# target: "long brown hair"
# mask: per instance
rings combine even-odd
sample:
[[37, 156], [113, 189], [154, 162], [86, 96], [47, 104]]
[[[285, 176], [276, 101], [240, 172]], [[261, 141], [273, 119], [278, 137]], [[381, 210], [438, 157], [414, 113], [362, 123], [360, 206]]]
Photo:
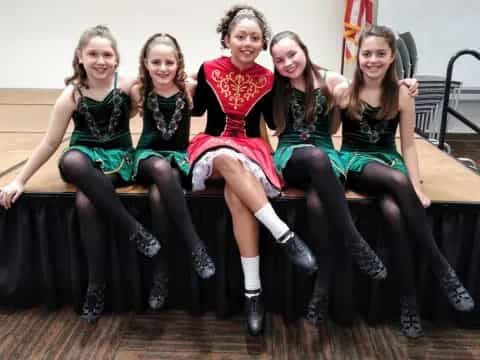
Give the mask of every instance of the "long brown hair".
[[65, 85], [73, 84], [77, 87], [89, 88], [87, 75], [83, 64], [79, 63], [79, 59], [78, 56], [81, 52], [88, 44], [91, 39], [95, 37], [101, 37], [109, 40], [116, 57], [116, 62], [118, 67], [120, 58], [116, 41], [108, 27], [103, 25], [98, 25], [93, 27], [92, 27], [83, 32], [75, 49], [72, 64], [74, 74], [64, 79]]
[[[319, 87], [323, 95], [327, 98], [328, 108], [330, 109], [333, 104], [333, 98], [329, 91], [324, 79], [320, 74], [320, 70], [326, 70], [311, 61], [307, 47], [297, 34], [291, 31], [283, 31], [275, 35], [272, 39], [270, 45], [270, 53], [272, 56], [272, 48], [281, 40], [287, 38], [295, 41], [305, 54], [306, 62], [305, 68], [303, 72], [303, 77], [305, 81], [305, 121], [309, 123], [313, 122], [315, 117], [314, 94], [315, 78], [319, 83]], [[280, 74], [275, 67], [274, 74], [273, 107], [273, 115], [277, 130], [277, 134], [281, 134], [285, 129], [289, 108], [291, 90], [290, 80]]]
[[177, 40], [171, 35], [167, 33], [157, 33], [148, 38], [141, 51], [139, 59], [139, 73], [137, 81], [139, 88], [139, 98], [138, 107], [141, 114], [143, 113], [143, 102], [150, 92], [153, 91], [153, 81], [146, 67], [145, 62], [148, 56], [148, 54], [152, 46], [158, 44], [163, 44], [169, 46], [174, 50], [178, 65], [176, 76], [173, 80], [175, 84], [185, 96], [189, 108], [191, 109], [193, 104], [190, 94], [186, 89], [185, 81], [187, 77], [185, 70], [184, 57]]
[[[347, 114], [352, 118], [360, 119], [363, 108], [359, 95], [361, 89], [364, 84], [363, 74], [359, 66], [359, 57], [364, 40], [369, 37], [373, 36], [385, 39], [391, 51], [394, 58], [396, 54], [396, 38], [393, 32], [389, 28], [384, 26], [372, 25], [362, 31], [360, 35], [357, 53], [357, 64], [352, 84], [349, 91], [350, 99], [347, 109]], [[394, 117], [398, 111], [399, 90], [398, 79], [395, 68], [395, 59], [389, 67], [382, 82], [382, 93], [380, 101], [380, 109], [376, 116], [379, 119], [388, 119]]]

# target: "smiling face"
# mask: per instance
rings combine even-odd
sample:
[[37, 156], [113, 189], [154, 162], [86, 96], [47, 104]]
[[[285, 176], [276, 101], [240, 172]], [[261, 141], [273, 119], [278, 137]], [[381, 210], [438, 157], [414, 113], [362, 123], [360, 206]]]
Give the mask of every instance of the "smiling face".
[[395, 58], [393, 52], [385, 38], [378, 36], [368, 36], [361, 42], [358, 59], [358, 65], [365, 79], [376, 80], [382, 80], [393, 62]]
[[233, 64], [240, 69], [245, 69], [253, 65], [264, 45], [263, 40], [263, 33], [258, 23], [254, 20], [248, 18], [244, 18], [234, 25], [229, 34], [225, 36], [224, 42], [231, 52]]
[[98, 80], [105, 80], [112, 76], [118, 63], [118, 57], [116, 52], [114, 49], [110, 40], [106, 38], [98, 36], [90, 38], [86, 46], [77, 52], [78, 61], [85, 69], [88, 78]]
[[296, 41], [289, 37], [285, 37], [276, 43], [271, 48], [271, 53], [275, 67], [279, 74], [291, 80], [296, 81], [303, 79], [303, 76], [307, 61], [305, 53]]
[[148, 48], [147, 56], [144, 60], [144, 64], [151, 78], [155, 88], [159, 88], [172, 85], [176, 77], [179, 66], [177, 54], [176, 50], [170, 45], [163, 43], [154, 43]]

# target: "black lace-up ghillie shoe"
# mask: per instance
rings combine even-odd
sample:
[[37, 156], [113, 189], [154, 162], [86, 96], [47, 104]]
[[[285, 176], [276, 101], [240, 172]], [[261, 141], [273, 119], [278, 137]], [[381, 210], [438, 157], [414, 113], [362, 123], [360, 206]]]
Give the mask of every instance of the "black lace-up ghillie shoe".
[[417, 307], [416, 300], [415, 296], [403, 296], [400, 301], [401, 306], [400, 323], [400, 328], [402, 333], [408, 338], [415, 339], [423, 336], [423, 331], [421, 323], [421, 319]]
[[154, 277], [150, 291], [149, 295], [148, 300], [149, 307], [153, 310], [160, 310], [163, 306], [165, 302], [168, 295], [168, 278], [166, 274], [159, 274]]
[[93, 324], [96, 322], [103, 312], [104, 308], [104, 294], [106, 285], [104, 284], [97, 286], [88, 286], [86, 297], [82, 307], [82, 311], [81, 318], [87, 321], [88, 323]]
[[283, 247], [287, 255], [292, 262], [304, 271], [310, 274], [316, 271], [318, 267], [315, 257], [312, 252], [309, 248], [298, 235], [293, 232], [294, 231], [289, 230], [276, 241], [282, 247]]
[[264, 321], [265, 313], [263, 301], [260, 290], [245, 290], [245, 294], [250, 296], [246, 296], [245, 301], [245, 311], [247, 319], [247, 327], [248, 331], [251, 336], [256, 336], [260, 335], [263, 331], [264, 325]]
[[307, 307], [307, 311], [305, 315], [305, 319], [310, 323], [315, 326], [319, 325], [325, 321], [328, 311], [329, 299], [328, 294], [322, 293], [317, 294], [313, 294], [311, 298]]
[[135, 242], [137, 250], [148, 257], [152, 257], [157, 254], [161, 247], [160, 242], [139, 223], [138, 223], [135, 231], [130, 237], [130, 241]]
[[353, 258], [362, 272], [372, 279], [376, 280], [380, 280], [386, 278], [387, 274], [387, 270], [383, 263], [374, 251], [373, 251], [369, 245], [364, 239], [360, 237], [358, 241], [352, 241], [347, 244], [347, 246], [350, 251]]
[[210, 257], [204, 245], [201, 245], [192, 251], [191, 255], [192, 265], [194, 269], [197, 273], [202, 279], [207, 279], [215, 274], [215, 265], [213, 261]]
[[448, 299], [454, 308], [459, 311], [471, 311], [474, 307], [474, 302], [472, 298], [468, 292], [465, 288], [461, 283], [456, 274], [454, 270], [449, 266], [445, 274], [441, 276], [439, 280], [442, 288], [447, 296]]

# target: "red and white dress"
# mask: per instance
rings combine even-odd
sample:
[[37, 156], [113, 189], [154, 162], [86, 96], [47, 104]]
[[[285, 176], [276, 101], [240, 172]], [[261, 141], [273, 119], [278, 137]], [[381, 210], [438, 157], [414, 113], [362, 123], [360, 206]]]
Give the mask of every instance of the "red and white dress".
[[273, 75], [271, 71], [257, 64], [248, 69], [241, 71], [232, 64], [230, 57], [222, 57], [215, 60], [206, 62], [202, 65], [199, 71], [197, 88], [195, 93], [193, 115], [200, 116], [207, 110], [207, 123], [205, 132], [197, 135], [192, 140], [188, 149], [188, 157], [191, 165], [192, 187], [194, 191], [205, 189], [205, 181], [212, 175], [213, 167], [213, 159], [220, 154], [225, 154], [241, 161], [245, 168], [251, 172], [261, 183], [268, 197], [273, 197], [278, 195], [282, 186], [282, 182], [275, 169], [270, 151], [270, 147], [260, 136], [260, 120], [262, 113], [268, 126], [274, 128], [271, 113], [272, 109], [271, 94], [273, 82]]

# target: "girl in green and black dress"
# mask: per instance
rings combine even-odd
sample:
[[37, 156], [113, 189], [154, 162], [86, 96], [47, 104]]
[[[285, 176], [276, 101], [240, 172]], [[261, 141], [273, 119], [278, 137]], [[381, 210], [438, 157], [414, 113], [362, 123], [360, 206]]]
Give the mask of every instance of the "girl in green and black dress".
[[[377, 197], [383, 214], [388, 224], [396, 269], [400, 274], [401, 308], [401, 330], [408, 337], [421, 337], [422, 329], [416, 303], [413, 272], [412, 256], [408, 242], [409, 237], [419, 244], [431, 261], [432, 269], [449, 300], [456, 309], [462, 311], [471, 310], [474, 305], [473, 300], [458, 279], [455, 273], [438, 249], [429, 226], [424, 208], [430, 205], [430, 200], [422, 191], [419, 179], [418, 163], [414, 139], [414, 101], [407, 93], [406, 87], [398, 86], [395, 70], [395, 37], [391, 30], [382, 26], [371, 26], [360, 35], [357, 59], [357, 67], [352, 84], [340, 101], [343, 123], [343, 142], [341, 153], [347, 177], [347, 186], [359, 192], [366, 193]], [[395, 144], [395, 133], [399, 125], [403, 158], [397, 151]]]
[[131, 111], [130, 90], [132, 83], [118, 78], [115, 71], [118, 65], [119, 59], [116, 42], [109, 30], [104, 26], [97, 26], [84, 31], [75, 51], [73, 63], [74, 74], [65, 81], [67, 86], [55, 103], [47, 133], [15, 180], [0, 190], [0, 205], [9, 208], [22, 192], [27, 181], [53, 154], [61, 142], [71, 118], [75, 125], [69, 146], [65, 151], [59, 162], [60, 173], [64, 180], [73, 184], [78, 188], [76, 196], [76, 207], [79, 217], [81, 237], [85, 246], [88, 265], [88, 288], [81, 316], [89, 322], [95, 322], [102, 313], [104, 306], [105, 272], [104, 266], [106, 253], [105, 244], [102, 238], [102, 214], [121, 227], [127, 233], [130, 240], [136, 243], [137, 249], [147, 256], [152, 257], [158, 252], [160, 245], [156, 238], [146, 231], [127, 211], [115, 193], [115, 186], [127, 183], [130, 179], [134, 153], [129, 128], [129, 122]]
[[340, 75], [321, 68], [311, 62], [306, 47], [296, 33], [285, 31], [274, 36], [270, 44], [270, 50], [275, 66], [274, 99], [273, 113], [279, 136], [279, 143], [274, 155], [274, 161], [278, 171], [282, 173], [287, 185], [305, 190], [310, 241], [314, 243], [318, 250], [316, 255], [319, 260], [315, 289], [307, 310], [307, 319], [315, 323], [321, 322], [326, 311], [333, 259], [332, 242], [319, 236], [318, 225], [324, 215], [340, 238], [344, 241], [361, 270], [373, 279], [383, 279], [386, 275], [386, 269], [379, 258], [361, 236], [353, 223], [340, 179], [344, 179], [345, 173], [342, 162], [332, 143], [331, 135], [334, 110], [334, 94], [347, 86], [346, 80]]
[[[136, 151], [133, 170], [133, 180], [150, 185], [149, 198], [153, 229], [157, 235], [166, 229], [167, 219], [173, 223], [176, 231], [187, 245], [193, 268], [204, 279], [211, 277], [215, 271], [214, 264], [208, 254], [204, 243], [200, 240], [192, 222], [181, 185], [188, 183], [187, 178], [189, 171], [186, 151], [189, 140], [190, 119], [192, 103], [189, 93], [185, 86], [185, 76], [183, 55], [175, 38], [168, 34], [155, 34], [148, 39], [140, 54], [139, 80], [132, 90], [134, 98], [138, 102], [143, 118], [143, 130]], [[150, 308], [159, 309], [166, 299], [168, 288], [167, 262], [164, 255], [162, 260], [157, 261], [153, 285], [149, 298]]]

